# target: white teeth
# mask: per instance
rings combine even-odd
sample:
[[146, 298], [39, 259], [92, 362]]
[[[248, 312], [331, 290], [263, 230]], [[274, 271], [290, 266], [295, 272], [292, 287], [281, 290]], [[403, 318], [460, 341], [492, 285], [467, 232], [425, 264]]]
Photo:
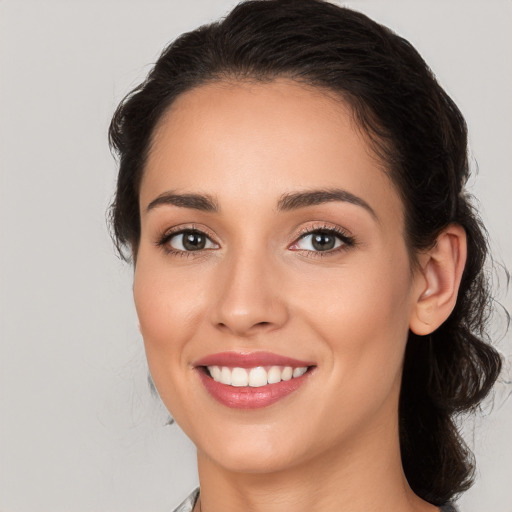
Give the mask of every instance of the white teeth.
[[307, 367], [298, 367], [300, 368], [295, 368], [293, 371], [293, 378], [299, 377], [306, 373], [307, 369]]
[[249, 375], [249, 386], [254, 387], [259, 387], [263, 386], [267, 384], [267, 374], [266, 370], [262, 367], [251, 368]]
[[221, 369], [217, 366], [212, 366], [214, 367], [210, 367], [210, 372], [212, 377], [215, 381], [220, 382], [221, 380]]
[[248, 375], [247, 371], [243, 368], [237, 368], [233, 368], [233, 369], [231, 373], [231, 385], [237, 387], [244, 387], [248, 385]]
[[277, 366], [272, 366], [268, 372], [268, 375], [267, 380], [269, 384], [273, 384], [277, 383], [281, 381], [281, 368]]
[[285, 367], [282, 372], [281, 377], [281, 378], [283, 381], [287, 381], [291, 379], [293, 375], [293, 371], [292, 367]]
[[222, 384], [231, 385], [231, 371], [229, 368], [225, 367], [223, 367], [221, 371], [220, 381]]
[[260, 366], [248, 369], [238, 367], [232, 368], [228, 367], [208, 366], [209, 372], [214, 381], [229, 385], [236, 387], [260, 387], [269, 384], [274, 384], [304, 375], [308, 369], [307, 367], [301, 367], [293, 368], [289, 366], [284, 367], [276, 366], [272, 366], [267, 371], [264, 367]]

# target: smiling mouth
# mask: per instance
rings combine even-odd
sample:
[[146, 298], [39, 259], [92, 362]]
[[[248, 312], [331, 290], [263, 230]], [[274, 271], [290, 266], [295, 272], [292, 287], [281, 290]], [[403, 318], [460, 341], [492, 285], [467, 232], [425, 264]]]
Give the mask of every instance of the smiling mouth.
[[250, 368], [219, 366], [202, 366], [203, 371], [216, 382], [233, 387], [251, 387], [256, 388], [279, 383], [285, 381], [289, 381], [300, 377], [312, 369], [312, 366], [303, 366], [299, 367], [285, 366], [258, 366]]
[[293, 394], [305, 385], [309, 378], [318, 367], [313, 361], [301, 360], [268, 352], [241, 352], [229, 351], [224, 353], [211, 354], [193, 362], [192, 366], [208, 394], [221, 404], [234, 409], [257, 409], [269, 406]]

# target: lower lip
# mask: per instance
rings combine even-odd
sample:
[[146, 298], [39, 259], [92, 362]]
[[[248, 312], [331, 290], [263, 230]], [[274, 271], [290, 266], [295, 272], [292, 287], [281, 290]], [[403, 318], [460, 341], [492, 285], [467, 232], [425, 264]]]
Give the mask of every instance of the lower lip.
[[211, 377], [207, 375], [203, 369], [199, 368], [197, 370], [203, 384], [212, 397], [220, 403], [231, 408], [240, 409], [252, 409], [263, 408], [279, 401], [297, 390], [306, 380], [309, 377], [310, 371], [306, 372], [304, 375], [274, 384], [269, 384], [259, 387], [236, 387], [227, 385], [214, 381]]

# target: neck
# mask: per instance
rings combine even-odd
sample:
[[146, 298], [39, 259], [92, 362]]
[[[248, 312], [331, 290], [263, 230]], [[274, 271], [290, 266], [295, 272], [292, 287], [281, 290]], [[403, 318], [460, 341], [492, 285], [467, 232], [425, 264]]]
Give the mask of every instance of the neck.
[[379, 425], [377, 431], [370, 429], [363, 433], [359, 433], [338, 449], [330, 451], [304, 463], [267, 473], [249, 474], [229, 471], [198, 450], [198, 465], [201, 487], [200, 512], [238, 512], [242, 511], [259, 512], [281, 512], [291, 510], [298, 512], [367, 512], [371, 511], [388, 512], [434, 512], [440, 510], [422, 500], [412, 492], [404, 475], [401, 462], [398, 435], [397, 419], [390, 425]]

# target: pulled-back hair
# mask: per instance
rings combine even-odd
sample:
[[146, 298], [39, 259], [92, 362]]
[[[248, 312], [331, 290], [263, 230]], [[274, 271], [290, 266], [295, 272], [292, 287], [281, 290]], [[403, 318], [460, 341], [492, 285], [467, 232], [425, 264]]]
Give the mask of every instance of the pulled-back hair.
[[400, 440], [403, 467], [410, 486], [422, 498], [436, 505], [442, 504], [471, 486], [473, 473], [472, 455], [461, 438], [454, 422], [454, 415], [475, 408], [489, 392], [501, 369], [501, 356], [487, 343], [486, 328], [491, 302], [484, 267], [488, 249], [486, 233], [464, 188], [469, 174], [466, 124], [458, 108], [441, 87], [417, 51], [404, 39], [360, 13], [319, 0], [255, 0], [241, 3], [223, 20], [182, 35], [165, 49], [145, 81], [127, 96], [118, 107], [110, 127], [110, 143], [119, 156], [120, 165], [116, 196], [111, 208], [111, 219], [114, 239], [121, 254], [128, 247], [135, 261], [140, 236], [139, 187], [155, 126], [172, 103], [183, 92], [212, 81], [269, 81], [281, 77], [333, 91], [350, 106], [359, 127], [367, 136], [376, 154], [383, 162], [404, 204], [405, 216], [405, 236], [413, 265], [417, 252], [432, 247], [438, 234], [451, 223], [460, 224], [467, 233], [468, 255], [455, 308], [448, 319], [429, 336], [418, 336], [410, 331], [405, 354], [399, 412]]

